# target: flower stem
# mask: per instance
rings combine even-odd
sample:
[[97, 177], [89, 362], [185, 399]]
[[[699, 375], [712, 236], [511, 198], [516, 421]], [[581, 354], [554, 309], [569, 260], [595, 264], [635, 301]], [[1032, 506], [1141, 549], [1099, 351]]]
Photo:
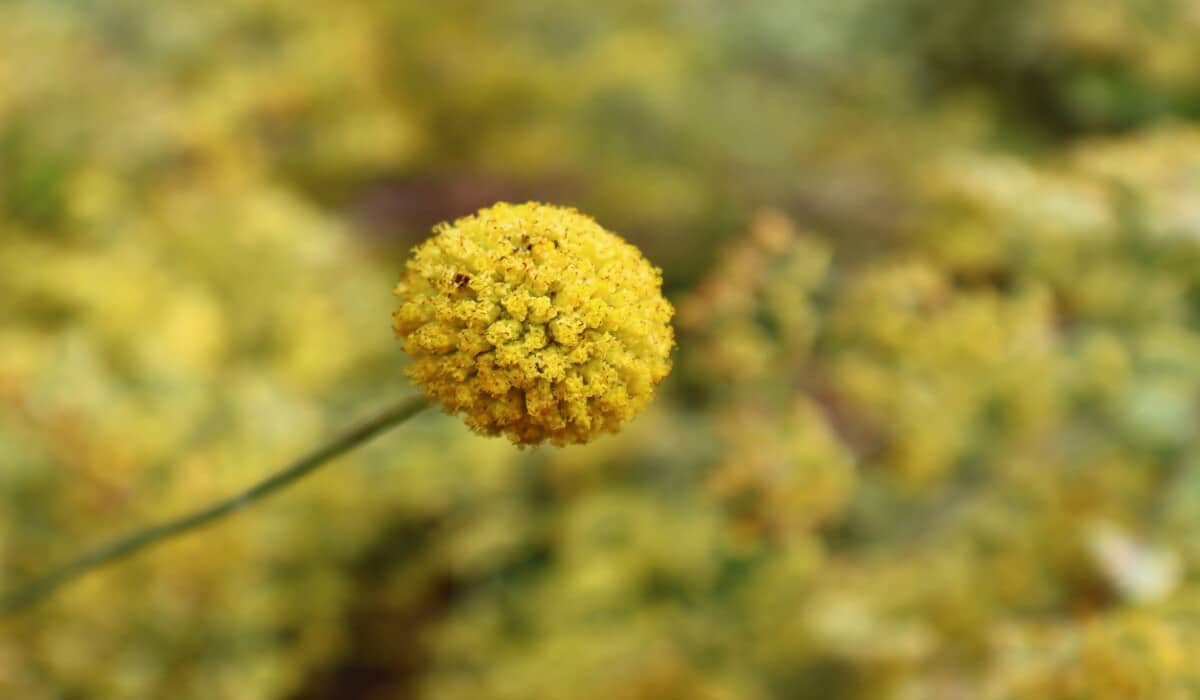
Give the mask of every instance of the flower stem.
[[414, 395], [401, 400], [368, 419], [350, 428], [246, 490], [193, 513], [139, 531], [84, 553], [74, 560], [40, 577], [19, 590], [0, 598], [0, 618], [12, 615], [32, 606], [66, 584], [100, 567], [136, 553], [146, 548], [216, 521], [280, 490], [356, 447], [423, 410], [429, 404], [422, 395]]

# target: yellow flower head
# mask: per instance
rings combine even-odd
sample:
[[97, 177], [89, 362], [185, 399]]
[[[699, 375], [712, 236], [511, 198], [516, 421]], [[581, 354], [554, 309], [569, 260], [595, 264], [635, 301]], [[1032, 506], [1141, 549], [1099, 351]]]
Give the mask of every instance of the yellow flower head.
[[520, 446], [548, 440], [557, 445], [586, 442], [602, 432], [613, 432], [652, 398], [655, 387], [670, 370], [669, 354], [673, 344], [672, 307], [661, 294], [661, 272], [646, 260], [639, 250], [577, 210], [531, 202], [519, 205], [500, 203], [434, 229], [435, 235], [415, 249], [395, 293], [404, 300], [394, 315], [394, 329], [413, 361], [406, 373], [449, 413], [463, 413], [469, 426], [488, 435], [503, 433]]

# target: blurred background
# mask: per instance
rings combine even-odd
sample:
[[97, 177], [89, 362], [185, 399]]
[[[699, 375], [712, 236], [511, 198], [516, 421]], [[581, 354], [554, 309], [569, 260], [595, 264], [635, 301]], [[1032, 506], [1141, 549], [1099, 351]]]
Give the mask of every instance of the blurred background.
[[1200, 88], [1200, 0], [504, 0], [209, 0], [5, 0], [0, 3], [0, 589], [9, 590], [90, 545], [232, 493], [408, 387], [390, 325], [391, 293], [409, 247], [438, 223], [500, 200], [573, 204], [637, 244], [661, 267], [678, 314], [675, 368], [651, 409], [622, 432], [579, 448], [518, 450], [431, 411], [255, 510], [84, 579], [30, 613], [0, 622], [0, 697], [29, 700], [110, 698], [368, 700], [1183, 699], [1200, 697]]

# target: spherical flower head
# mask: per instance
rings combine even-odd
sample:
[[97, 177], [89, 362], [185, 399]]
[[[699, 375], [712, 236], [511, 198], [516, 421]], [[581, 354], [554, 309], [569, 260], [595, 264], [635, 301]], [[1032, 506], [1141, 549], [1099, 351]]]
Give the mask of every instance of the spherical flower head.
[[673, 309], [661, 294], [661, 271], [650, 264], [637, 249], [577, 210], [532, 202], [519, 205], [500, 203], [434, 229], [435, 235], [415, 248], [395, 292], [403, 301], [394, 315], [394, 328], [413, 360], [406, 374], [448, 413], [462, 413], [472, 429], [487, 435], [504, 434], [518, 445], [583, 443], [600, 434], [615, 431], [652, 399], [656, 386], [670, 371], [669, 355], [675, 338], [670, 323]]

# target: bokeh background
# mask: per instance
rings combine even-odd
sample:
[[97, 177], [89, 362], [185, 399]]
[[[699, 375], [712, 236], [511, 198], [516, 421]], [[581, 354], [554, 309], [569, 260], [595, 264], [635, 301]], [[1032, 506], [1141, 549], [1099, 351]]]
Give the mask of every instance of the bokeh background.
[[524, 449], [472, 435], [458, 420], [430, 412], [252, 511], [84, 579], [29, 613], [0, 622], [0, 697], [30, 700], [106, 698], [368, 700], [1183, 699], [1200, 697], [1200, 9], [1198, 0], [438, 0], [5, 0], [0, 3], [0, 588], [11, 589], [87, 546], [237, 491], [331, 432], [407, 390], [404, 356], [390, 332], [391, 291], [409, 247], [437, 222], [501, 200], [573, 204], [637, 244], [661, 267], [678, 312], [675, 369], [652, 408], [621, 433], [582, 447]]

